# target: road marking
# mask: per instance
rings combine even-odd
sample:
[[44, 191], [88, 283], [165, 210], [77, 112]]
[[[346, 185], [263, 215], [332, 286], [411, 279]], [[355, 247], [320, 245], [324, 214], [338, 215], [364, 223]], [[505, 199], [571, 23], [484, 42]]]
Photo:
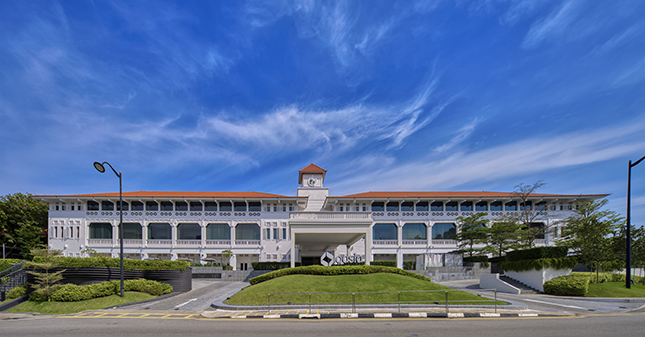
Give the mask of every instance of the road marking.
[[548, 302], [536, 300], [528, 299], [521, 299], [523, 300], [533, 302], [540, 303], [557, 306], [572, 308], [579, 309], [587, 310], [587, 308], [580, 307], [576, 306], [567, 305], [559, 304]]
[[172, 309], [177, 310], [181, 307], [187, 304], [197, 300], [197, 298], [193, 298], [195, 299], [192, 299], [186, 302], [176, 306]]

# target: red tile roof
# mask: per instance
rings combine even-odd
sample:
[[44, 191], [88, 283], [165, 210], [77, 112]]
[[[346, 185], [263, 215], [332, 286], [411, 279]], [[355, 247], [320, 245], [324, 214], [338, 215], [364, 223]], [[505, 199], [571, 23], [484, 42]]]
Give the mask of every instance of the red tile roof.
[[[294, 196], [287, 196], [258, 192], [202, 192], [180, 191], [135, 191], [133, 192], [123, 192], [123, 197], [132, 198], [232, 198], [236, 199], [245, 198], [249, 199], [266, 198], [298, 198]], [[33, 195], [34, 198], [55, 198], [70, 197], [85, 198], [104, 197], [119, 198], [119, 192], [112, 192], [110, 193], [78, 194], [76, 195]]]
[[[413, 198], [489, 198], [502, 197], [507, 198], [516, 197], [516, 193], [509, 192], [468, 191], [442, 191], [438, 192], [426, 191], [380, 191], [376, 192], [373, 191], [367, 192], [341, 196], [330, 196], [327, 198]], [[582, 198], [602, 198], [607, 196], [610, 194], [578, 195], [546, 194], [534, 193], [530, 197], [543, 197]]]
[[323, 175], [323, 180], [325, 176], [327, 171], [312, 163], [306, 167], [300, 170], [299, 171], [299, 179], [298, 183], [301, 184], [302, 182], [302, 177], [304, 173], [322, 173]]

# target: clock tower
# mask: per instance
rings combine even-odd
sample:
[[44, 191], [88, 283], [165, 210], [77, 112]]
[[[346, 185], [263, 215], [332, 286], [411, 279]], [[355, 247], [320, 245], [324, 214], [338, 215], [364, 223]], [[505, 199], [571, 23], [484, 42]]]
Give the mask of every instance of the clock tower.
[[324, 179], [327, 171], [312, 163], [299, 171], [299, 184], [301, 185], [298, 189], [298, 196], [304, 196], [308, 197], [307, 205], [304, 211], [320, 211], [328, 194], [328, 188], [323, 187]]

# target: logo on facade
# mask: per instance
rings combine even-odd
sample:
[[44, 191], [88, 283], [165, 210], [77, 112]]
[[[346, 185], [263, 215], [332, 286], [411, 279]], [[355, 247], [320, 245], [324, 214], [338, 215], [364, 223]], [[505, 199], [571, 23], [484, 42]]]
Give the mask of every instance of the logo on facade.
[[341, 255], [335, 256], [330, 252], [324, 252], [320, 259], [320, 261], [323, 266], [342, 265], [349, 263], [359, 263], [364, 262], [364, 256], [354, 254], [350, 256], [345, 255]]

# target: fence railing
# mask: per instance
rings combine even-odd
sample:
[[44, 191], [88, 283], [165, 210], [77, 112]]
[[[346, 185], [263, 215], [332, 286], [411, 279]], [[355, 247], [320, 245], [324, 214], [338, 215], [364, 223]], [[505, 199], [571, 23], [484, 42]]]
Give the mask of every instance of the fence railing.
[[16, 264], [11, 267], [4, 270], [0, 272], [0, 293], [2, 293], [2, 300], [4, 300], [4, 297], [7, 291], [20, 286], [27, 282], [27, 276], [26, 272], [24, 268], [24, 263], [22, 260], [20, 263]]
[[[463, 291], [454, 290], [418, 290], [396, 291], [358, 292], [322, 292], [300, 293], [269, 293], [267, 296], [267, 304], [268, 312], [271, 313], [271, 306], [290, 306], [307, 305], [310, 313], [313, 307], [318, 307], [328, 305], [347, 305], [351, 303], [352, 313], [356, 313], [356, 305], [363, 305], [396, 306], [400, 313], [402, 305], [420, 305], [424, 304], [445, 306], [445, 311], [447, 315], [450, 311], [449, 306], [460, 304], [494, 304], [495, 313], [497, 313], [498, 302], [496, 289], [481, 289], [481, 291], [494, 291], [493, 298], [482, 297], [478, 294], [482, 299], [470, 300], [460, 299], [455, 294], [451, 300], [448, 293], [454, 292], [463, 293]], [[345, 301], [338, 301], [339, 298], [345, 298]], [[439, 295], [442, 293], [446, 294], [443, 296]]]

